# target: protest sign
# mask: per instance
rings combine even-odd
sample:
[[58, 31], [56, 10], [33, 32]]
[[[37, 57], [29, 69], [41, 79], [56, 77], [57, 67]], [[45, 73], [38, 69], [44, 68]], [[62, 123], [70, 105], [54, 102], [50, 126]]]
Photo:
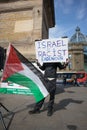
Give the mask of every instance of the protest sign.
[[55, 62], [66, 62], [66, 60], [68, 57], [68, 38], [60, 38], [56, 39], [48, 39], [37, 41], [35, 42], [36, 56], [36, 60], [37, 58], [40, 63]]

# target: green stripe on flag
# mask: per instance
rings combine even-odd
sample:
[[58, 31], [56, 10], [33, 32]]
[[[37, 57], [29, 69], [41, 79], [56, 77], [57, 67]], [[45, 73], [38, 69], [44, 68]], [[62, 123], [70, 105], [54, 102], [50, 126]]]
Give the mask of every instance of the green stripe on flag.
[[23, 89], [13, 88], [0, 88], [0, 93], [9, 94], [19, 94], [28, 95], [32, 95], [31, 91], [27, 89]]
[[10, 81], [14, 83], [18, 84], [22, 86], [24, 86], [30, 89], [31, 93], [33, 93], [34, 96], [36, 101], [37, 102], [44, 98], [44, 97], [39, 88], [37, 84], [35, 84], [32, 80], [25, 76], [18, 73], [16, 73], [10, 76], [10, 77], [6, 79], [6, 81]]

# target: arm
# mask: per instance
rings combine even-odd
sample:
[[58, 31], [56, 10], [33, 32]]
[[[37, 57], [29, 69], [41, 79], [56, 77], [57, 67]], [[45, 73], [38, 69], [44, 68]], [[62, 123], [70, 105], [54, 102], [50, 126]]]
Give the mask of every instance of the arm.
[[69, 63], [63, 63], [65, 64], [58, 63], [58, 66], [60, 70], [66, 68], [68, 64]]
[[43, 64], [42, 66], [38, 61], [37, 59], [36, 62], [37, 66], [38, 65], [40, 69], [44, 71], [45, 69], [45, 65]]

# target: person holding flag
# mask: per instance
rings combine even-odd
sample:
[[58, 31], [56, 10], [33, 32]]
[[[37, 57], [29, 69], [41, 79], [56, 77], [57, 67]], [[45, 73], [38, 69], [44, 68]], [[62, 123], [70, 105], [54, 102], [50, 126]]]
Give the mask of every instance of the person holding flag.
[[58, 62], [59, 63], [44, 63], [42, 66], [37, 62], [38, 65], [41, 70], [45, 70], [45, 74], [44, 75], [28, 60], [11, 44], [9, 44], [7, 51], [6, 59], [2, 76], [1, 81], [4, 82], [11, 82], [17, 85], [15, 86], [1, 86], [0, 89], [0, 93], [17, 94], [30, 95], [32, 93], [35, 99], [36, 103], [36, 104], [33, 110], [29, 111], [30, 114], [34, 114], [40, 112], [40, 109], [42, 106], [46, 97], [50, 94], [50, 97], [48, 107], [48, 111], [47, 115], [50, 116], [51, 116], [53, 112], [53, 108], [55, 96], [56, 86], [56, 75], [57, 67], [59, 67], [59, 69], [65, 69], [68, 64], [68, 62], [66, 62], [63, 66], [62, 64]]
[[[0, 93], [11, 94], [18, 94], [29, 95], [33, 95], [35, 99], [36, 102], [42, 101], [41, 100], [49, 95], [49, 94], [46, 88], [46, 84], [44, 78], [43, 79], [43, 74], [28, 60], [15, 48], [14, 47], [12, 44], [9, 44], [9, 46], [7, 50], [6, 60], [5, 63], [3, 72], [1, 80], [2, 84], [0, 87]], [[4, 84], [3, 86], [3, 83], [9, 83], [9, 82], [15, 85], [8, 86], [10, 85], [6, 85]]]
[[[42, 67], [37, 61], [37, 64], [41, 70], [46, 71], [44, 73], [44, 77], [46, 81], [47, 85], [47, 89], [50, 95], [50, 97], [48, 105], [48, 109], [47, 116], [52, 116], [53, 112], [53, 108], [55, 96], [56, 86], [56, 76], [57, 66], [60, 70], [61, 69], [67, 68], [66, 67], [68, 64], [68, 62], [67, 62], [63, 64], [59, 63], [61, 62], [51, 63], [43, 63]], [[40, 110], [44, 102], [45, 98], [42, 99], [42, 100], [36, 103], [34, 109], [29, 111], [29, 114], [33, 114], [40, 113]]]

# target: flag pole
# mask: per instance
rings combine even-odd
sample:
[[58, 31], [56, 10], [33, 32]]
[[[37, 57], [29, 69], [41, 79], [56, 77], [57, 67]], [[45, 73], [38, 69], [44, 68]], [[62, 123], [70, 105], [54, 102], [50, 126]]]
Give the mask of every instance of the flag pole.
[[[4, 130], [8, 130], [9, 125], [11, 121], [11, 119], [9, 122], [7, 126], [6, 126], [3, 115], [0, 109], [0, 120], [4, 129]], [[0, 107], [1, 107], [6, 111], [10, 113], [14, 113], [10, 111], [0, 102]]]
[[1, 111], [0, 112], [0, 120], [3, 126], [4, 130], [7, 130], [3, 117]]
[[7, 112], [11, 112], [3, 105], [0, 101], [0, 107], [3, 107]]

